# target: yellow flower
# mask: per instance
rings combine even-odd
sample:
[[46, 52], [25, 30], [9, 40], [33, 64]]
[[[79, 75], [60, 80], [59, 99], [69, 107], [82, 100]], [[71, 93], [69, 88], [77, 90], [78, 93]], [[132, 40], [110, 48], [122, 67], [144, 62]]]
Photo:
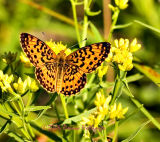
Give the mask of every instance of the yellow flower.
[[30, 89], [30, 91], [35, 92], [39, 89], [37, 82], [35, 80], [31, 80], [31, 79], [28, 75], [27, 79], [25, 79], [24, 83], [20, 77], [18, 78], [18, 82], [13, 84], [14, 89], [18, 92], [16, 93], [23, 94], [28, 90], [26, 89]]
[[117, 107], [116, 103], [115, 102], [115, 104], [111, 106], [110, 111], [110, 116], [109, 114], [110, 119], [116, 119], [114, 118], [120, 119], [124, 118], [124, 114], [128, 111], [128, 108], [127, 107], [123, 109], [121, 104], [120, 102]]
[[108, 113], [109, 115], [109, 104], [111, 100], [111, 96], [108, 96], [106, 99], [105, 97], [102, 93], [98, 92], [96, 95], [96, 97], [95, 104], [97, 108], [96, 111], [91, 114], [88, 118], [84, 117], [83, 116], [81, 124], [89, 126], [93, 126], [94, 128], [98, 127], [98, 126], [105, 117]]
[[97, 128], [102, 121], [103, 120], [104, 120], [107, 115], [110, 119], [116, 119], [114, 118], [120, 119], [124, 118], [124, 114], [128, 111], [128, 108], [124, 108], [123, 110], [121, 103], [119, 103], [117, 107], [116, 102], [114, 105], [110, 106], [109, 104], [111, 100], [111, 96], [109, 96], [106, 98], [102, 93], [99, 92], [96, 94], [96, 98], [95, 103], [97, 110], [90, 114], [88, 118], [87, 117], [83, 117], [81, 123], [81, 125], [86, 126], [94, 126], [92, 127]]
[[132, 44], [129, 44], [129, 40], [127, 39], [120, 38], [119, 40], [114, 40], [115, 47], [111, 47], [111, 50], [106, 61], [109, 62], [111, 61], [117, 63], [120, 70], [124, 71], [128, 71], [132, 69], [133, 68], [133, 64], [132, 63], [133, 57], [132, 52], [134, 52], [140, 49], [141, 47], [141, 45], [139, 44], [137, 44], [137, 40], [135, 39], [130, 43]]
[[24, 62], [24, 66], [27, 67], [32, 67], [33, 66], [30, 62], [29, 58], [27, 58], [21, 51], [20, 59], [23, 64]]
[[108, 4], [108, 6], [112, 11], [116, 11], [117, 7], [112, 6], [114, 5]]
[[31, 82], [30, 89], [33, 93], [34, 92], [38, 91], [39, 87], [37, 82], [34, 80]]
[[115, 0], [115, 4], [121, 9], [126, 9], [128, 6], [128, 0]]
[[138, 51], [141, 47], [141, 44], [137, 44], [137, 39], [135, 38], [131, 43], [129, 49], [130, 47], [130, 52], [134, 52]]
[[16, 93], [23, 94], [27, 91], [27, 80], [24, 81], [24, 83], [20, 77], [18, 78], [18, 82], [13, 84], [14, 89], [18, 92]]
[[3, 74], [3, 72], [4, 71], [0, 70], [0, 86], [2, 90], [2, 92], [8, 92], [6, 91], [12, 92], [13, 90], [10, 84], [11, 84], [11, 81], [12, 83], [14, 79], [13, 75], [10, 75], [10, 76], [7, 74]]
[[69, 55], [71, 52], [71, 50], [66, 48], [68, 47], [67, 46], [62, 44], [61, 42], [55, 43], [54, 41], [53, 43], [51, 39], [50, 41], [46, 41], [46, 43], [56, 54], [57, 55], [61, 50], [65, 50], [66, 55]]
[[103, 66], [103, 63], [98, 69], [98, 75], [101, 79], [107, 72], [108, 68], [108, 66]]

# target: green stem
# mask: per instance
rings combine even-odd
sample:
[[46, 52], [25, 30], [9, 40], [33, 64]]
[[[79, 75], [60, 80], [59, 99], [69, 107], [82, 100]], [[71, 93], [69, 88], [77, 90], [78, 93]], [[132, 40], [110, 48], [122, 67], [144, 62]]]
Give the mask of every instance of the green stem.
[[[30, 135], [26, 132], [24, 128], [20, 129], [24, 135], [25, 135], [28, 140], [32, 140], [31, 139]], [[5, 107], [7, 111], [12, 112], [14, 112], [12, 108], [11, 106], [10, 108], [10, 104], [6, 103], [5, 102]], [[14, 119], [15, 118], [11, 118], [11, 122], [12, 120], [13, 124], [14, 122], [17, 127], [21, 127], [21, 125], [17, 119], [16, 120], [15, 122]], [[11, 103], [15, 105], [17, 104]], [[16, 108], [16, 110], [17, 110], [17, 109]], [[21, 113], [20, 112], [20, 114], [21, 114]]]
[[121, 91], [123, 84], [122, 84], [120, 79], [116, 79], [114, 88], [113, 93], [113, 97], [111, 103], [111, 105], [113, 105], [115, 101], [117, 96], [118, 96], [119, 92], [121, 92]]
[[[114, 18], [110, 29], [110, 32], [108, 37], [108, 41], [111, 41], [112, 34], [114, 30], [114, 27], [116, 24], [118, 19], [118, 16], [119, 16], [120, 10], [119, 9], [115, 10], [114, 14], [113, 14], [115, 17]], [[112, 18], [113, 18], [113, 15]], [[116, 16], [115, 16], [116, 15]]]
[[32, 94], [29, 90], [28, 94], [28, 98], [26, 106], [29, 106], [31, 104], [32, 98]]
[[118, 127], [119, 121], [116, 121], [115, 123], [115, 127], [114, 134], [112, 142], [115, 142], [117, 137], [118, 131]]
[[58, 120], [59, 121], [60, 121], [60, 117], [55, 103], [54, 104], [55, 110]]
[[35, 135], [30, 124], [28, 122], [27, 125], [29, 132], [33, 139], [35, 136]]
[[63, 107], [66, 119], [70, 118], [68, 117], [68, 113], [65, 101], [65, 96], [64, 95], [60, 93], [60, 96]]
[[[87, 37], [88, 23], [88, 18], [86, 14], [86, 10], [88, 6], [88, 0], [84, 0], [84, 13], [85, 11], [84, 17], [83, 30], [82, 36], [82, 40], [86, 39]], [[84, 47], [86, 43], [86, 40], [82, 42], [82, 47]]]
[[121, 94], [123, 86], [124, 86], [122, 82], [122, 81], [126, 76], [126, 72], [123, 72], [119, 70], [120, 74], [119, 72], [120, 75], [117, 75], [117, 76], [114, 87], [113, 93], [113, 97], [111, 103], [111, 105], [113, 105], [118, 95], [119, 96]]
[[[140, 109], [145, 116], [159, 129], [160, 131], [160, 123], [147, 111], [144, 107], [140, 107], [142, 108]], [[137, 102], [139, 101], [134, 98], [131, 98], [132, 102], [138, 107], [142, 106], [143, 105], [139, 102]]]
[[75, 0], [70, 0], [72, 7], [73, 15], [75, 28], [78, 42], [80, 48], [81, 46], [80, 40], [81, 42], [80, 35], [78, 25], [78, 23], [76, 11], [76, 5], [74, 1]]

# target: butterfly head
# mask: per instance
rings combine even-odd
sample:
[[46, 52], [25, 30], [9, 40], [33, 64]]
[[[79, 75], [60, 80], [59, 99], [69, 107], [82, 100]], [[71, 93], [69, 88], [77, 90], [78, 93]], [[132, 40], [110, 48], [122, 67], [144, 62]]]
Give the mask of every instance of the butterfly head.
[[57, 58], [60, 59], [65, 59], [66, 57], [66, 55], [65, 50], [61, 50], [57, 55]]

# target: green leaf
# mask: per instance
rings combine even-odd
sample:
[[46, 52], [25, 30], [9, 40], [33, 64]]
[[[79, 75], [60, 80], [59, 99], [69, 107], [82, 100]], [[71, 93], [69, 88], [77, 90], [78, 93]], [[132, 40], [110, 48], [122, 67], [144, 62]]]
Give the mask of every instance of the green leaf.
[[6, 122], [0, 129], [0, 134], [4, 132], [2, 131], [6, 131], [5, 130], [9, 124], [10, 122], [10, 120], [6, 121]]
[[130, 97], [134, 97], [130, 90], [126, 79], [123, 79], [122, 81], [124, 85], [129, 93]]
[[[58, 94], [57, 93], [53, 93], [55, 94], [52, 94], [51, 98], [46, 104], [46, 106], [48, 106], [52, 104], [52, 103], [56, 98]], [[46, 109], [45, 109], [41, 111], [40, 112], [37, 117], [34, 121], [40, 118], [46, 111]]]
[[138, 20], [133, 20], [135, 21], [125, 24], [121, 25], [117, 25], [112, 28], [115, 29], [119, 29], [126, 28], [132, 25], [133, 23], [133, 22], [137, 24], [141, 25], [151, 30], [160, 34], [160, 29], [154, 27], [144, 23]]
[[74, 117], [69, 118], [65, 120], [62, 124], [71, 124], [72, 121], [77, 122], [81, 121], [82, 119], [82, 117], [87, 117], [93, 112], [97, 109], [95, 108], [92, 109], [81, 114]]
[[134, 22], [143, 26], [151, 30], [160, 34], [160, 29], [154, 27], [149, 25], [137, 20], [134, 20]]
[[116, 25], [112, 28], [115, 30], [115, 29], [119, 29], [126, 28], [132, 25], [134, 23], [131, 22], [126, 24], [120, 25]]
[[0, 106], [0, 113], [4, 113], [10, 116], [14, 117], [18, 117], [20, 116], [12, 112], [9, 112], [4, 109], [2, 109], [4, 108]]
[[100, 14], [101, 12], [101, 10], [94, 12], [89, 10], [91, 9], [87, 8], [86, 11], [85, 11], [88, 16], [95, 16]]
[[156, 85], [160, 87], [160, 74], [155, 71], [150, 67], [149, 66], [136, 64], [134, 63], [135, 68], [137, 69], [145, 75], [156, 84]]
[[133, 75], [132, 75], [126, 78], [127, 80], [127, 82], [132, 82], [142, 79], [144, 76], [138, 73]]
[[16, 133], [10, 131], [6, 133], [11, 137], [13, 137], [16, 141], [20, 142], [24, 142], [23, 138], [21, 137]]
[[91, 28], [92, 33], [93, 32], [95, 40], [95, 42], [100, 42], [104, 41], [100, 33], [93, 23], [91, 21], [89, 24]]
[[126, 139], [121, 142], [128, 142], [132, 140], [141, 130], [143, 127], [147, 125], [150, 121], [149, 119], [147, 122], [145, 122], [142, 124], [140, 126], [137, 130]]
[[34, 111], [45, 110], [51, 108], [50, 106], [29, 106], [25, 108], [25, 111]]
[[55, 134], [49, 131], [45, 130], [33, 123], [30, 123], [32, 127], [41, 133], [45, 135], [51, 139], [57, 142], [61, 142], [63, 140]]

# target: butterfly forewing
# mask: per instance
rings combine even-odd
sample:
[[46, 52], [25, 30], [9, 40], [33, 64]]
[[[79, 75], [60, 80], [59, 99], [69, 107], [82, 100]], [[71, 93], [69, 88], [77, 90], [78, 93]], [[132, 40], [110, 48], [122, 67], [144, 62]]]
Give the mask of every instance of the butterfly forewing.
[[88, 46], [82, 48], [74, 52], [67, 56], [66, 61], [67, 63], [71, 65], [75, 65], [79, 67], [80, 69], [81, 70], [86, 73], [89, 73], [93, 71], [99, 66], [100, 66], [103, 61], [104, 61], [106, 57], [107, 59], [108, 54], [110, 51], [110, 45], [111, 47], [110, 43], [106, 42], [100, 42], [102, 43], [98, 43], [92, 44]]
[[27, 33], [22, 33], [20, 37], [21, 41], [22, 48], [23, 50], [26, 54], [32, 64], [37, 67], [38, 65], [39, 67], [47, 63], [54, 62], [54, 60], [56, 56], [56, 55], [49, 46], [48, 46], [42, 41], [36, 37]]

